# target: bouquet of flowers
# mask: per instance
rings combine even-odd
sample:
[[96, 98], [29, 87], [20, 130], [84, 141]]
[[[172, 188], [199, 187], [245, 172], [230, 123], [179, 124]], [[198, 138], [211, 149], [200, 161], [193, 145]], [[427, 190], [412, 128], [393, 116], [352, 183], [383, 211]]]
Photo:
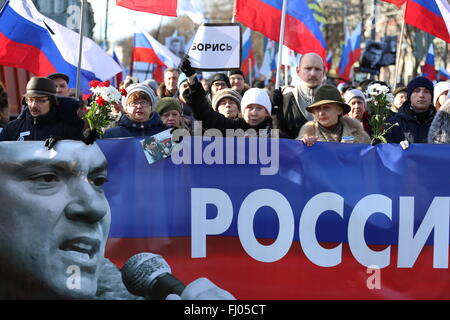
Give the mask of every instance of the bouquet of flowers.
[[84, 116], [88, 123], [91, 130], [95, 130], [99, 135], [103, 135], [103, 130], [108, 126], [113, 119], [111, 114], [112, 110], [112, 104], [116, 103], [120, 103], [121, 97], [126, 95], [125, 89], [117, 90], [115, 87], [111, 86], [109, 81], [102, 82], [94, 80], [89, 83], [91, 87], [90, 89], [92, 92], [90, 99], [92, 101], [87, 108], [85, 116]]
[[386, 122], [387, 118], [389, 118], [392, 114], [390, 110], [390, 105], [393, 101], [394, 97], [390, 92], [390, 89], [386, 86], [378, 83], [374, 83], [376, 84], [369, 85], [366, 91], [366, 95], [368, 96], [367, 103], [369, 113], [371, 116], [369, 120], [369, 124], [371, 128], [372, 134], [372, 144], [378, 142], [387, 143], [385, 136], [386, 133], [398, 124], [391, 124]]

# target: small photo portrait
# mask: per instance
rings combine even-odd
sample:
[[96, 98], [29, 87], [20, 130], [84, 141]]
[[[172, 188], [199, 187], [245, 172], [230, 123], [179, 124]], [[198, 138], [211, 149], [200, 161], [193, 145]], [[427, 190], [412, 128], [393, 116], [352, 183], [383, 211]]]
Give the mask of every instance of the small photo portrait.
[[155, 163], [156, 162], [170, 157], [172, 153], [176, 151], [179, 145], [172, 140], [171, 129], [169, 129], [154, 135], [146, 138], [140, 141], [143, 148], [144, 153], [149, 164]]

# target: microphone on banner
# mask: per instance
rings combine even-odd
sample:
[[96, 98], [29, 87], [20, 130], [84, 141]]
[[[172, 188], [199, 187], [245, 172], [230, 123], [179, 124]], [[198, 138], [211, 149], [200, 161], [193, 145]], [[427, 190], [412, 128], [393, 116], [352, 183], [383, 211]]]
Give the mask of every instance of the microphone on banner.
[[171, 275], [171, 269], [167, 262], [159, 255], [144, 252], [135, 255], [130, 258], [121, 269], [122, 279], [128, 291], [135, 295], [158, 300], [164, 300], [168, 295], [173, 294], [181, 295], [186, 286], [182, 282]]

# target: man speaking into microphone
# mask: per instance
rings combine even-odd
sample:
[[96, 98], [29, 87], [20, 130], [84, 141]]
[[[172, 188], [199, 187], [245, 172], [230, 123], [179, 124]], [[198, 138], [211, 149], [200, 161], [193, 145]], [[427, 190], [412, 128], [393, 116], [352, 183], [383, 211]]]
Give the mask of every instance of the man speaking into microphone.
[[[141, 299], [128, 291], [122, 281], [122, 274], [114, 264], [103, 256], [111, 222], [111, 212], [102, 185], [107, 182], [107, 160], [96, 144], [88, 145], [81, 141], [63, 140], [57, 142], [53, 149], [46, 148], [43, 141], [29, 142], [0, 142], [0, 149], [0, 229], [0, 299]], [[159, 281], [157, 287], [168, 292], [167, 299], [195, 299], [214, 300], [235, 299], [232, 295], [217, 286], [207, 279], [201, 277], [185, 287], [183, 285], [174, 291], [165, 288], [164, 281]]]

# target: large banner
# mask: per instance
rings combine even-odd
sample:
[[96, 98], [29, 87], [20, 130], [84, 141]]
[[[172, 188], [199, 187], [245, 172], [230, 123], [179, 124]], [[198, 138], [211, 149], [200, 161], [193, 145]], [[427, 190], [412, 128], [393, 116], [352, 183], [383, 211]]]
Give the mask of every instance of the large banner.
[[152, 164], [147, 161], [140, 139], [115, 139], [97, 141], [108, 161], [108, 182], [104, 187], [113, 214], [106, 254], [119, 268], [136, 252], [150, 252], [162, 255], [169, 263], [175, 276], [187, 283], [199, 277], [206, 277], [239, 299], [450, 299], [450, 275], [448, 267], [450, 198], [450, 170], [445, 169], [450, 160], [450, 145], [412, 145], [405, 151], [397, 144], [367, 145], [332, 143], [318, 143], [308, 148], [302, 142], [280, 139], [217, 138], [202, 142], [201, 137], [183, 139], [177, 154]]

